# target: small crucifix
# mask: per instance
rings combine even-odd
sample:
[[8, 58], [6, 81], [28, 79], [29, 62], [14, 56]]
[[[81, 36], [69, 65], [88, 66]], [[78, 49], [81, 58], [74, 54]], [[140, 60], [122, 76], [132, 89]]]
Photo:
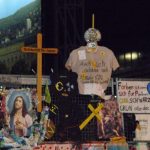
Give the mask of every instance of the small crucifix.
[[22, 47], [21, 50], [22, 52], [31, 53], [37, 53], [37, 90], [38, 104], [37, 111], [40, 112], [42, 111], [42, 53], [56, 54], [58, 53], [58, 49], [56, 48], [42, 48], [42, 35], [43, 34], [39, 33], [37, 35], [37, 46], [36, 48], [30, 47]]

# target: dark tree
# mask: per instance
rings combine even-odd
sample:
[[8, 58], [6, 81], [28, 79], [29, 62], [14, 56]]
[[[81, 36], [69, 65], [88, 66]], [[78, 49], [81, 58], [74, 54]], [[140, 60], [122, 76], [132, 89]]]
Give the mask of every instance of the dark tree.
[[6, 65], [5, 63], [4, 65], [4, 63], [0, 61], [0, 74], [8, 74], [8, 69]]
[[29, 66], [26, 62], [25, 60], [21, 59], [19, 60], [13, 65], [11, 70], [11, 74], [29, 74]]

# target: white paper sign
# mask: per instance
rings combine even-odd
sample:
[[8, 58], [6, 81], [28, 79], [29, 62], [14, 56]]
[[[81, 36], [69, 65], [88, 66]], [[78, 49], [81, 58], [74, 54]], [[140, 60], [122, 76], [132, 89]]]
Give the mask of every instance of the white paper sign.
[[117, 92], [117, 97], [119, 105], [119, 110], [124, 113], [150, 113], [150, 95], [147, 89], [147, 85], [148, 85], [150, 81], [118, 81], [117, 84], [118, 91]]
[[85, 60], [86, 58], [86, 54], [85, 50], [81, 50], [79, 51], [78, 52], [79, 60]]

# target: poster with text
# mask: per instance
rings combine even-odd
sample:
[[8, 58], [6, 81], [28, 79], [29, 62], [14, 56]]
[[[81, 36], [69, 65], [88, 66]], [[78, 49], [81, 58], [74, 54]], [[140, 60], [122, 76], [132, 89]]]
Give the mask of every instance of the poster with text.
[[119, 105], [119, 108], [120, 112], [125, 113], [150, 113], [150, 97], [149, 86], [150, 81], [118, 81], [117, 84], [117, 97]]

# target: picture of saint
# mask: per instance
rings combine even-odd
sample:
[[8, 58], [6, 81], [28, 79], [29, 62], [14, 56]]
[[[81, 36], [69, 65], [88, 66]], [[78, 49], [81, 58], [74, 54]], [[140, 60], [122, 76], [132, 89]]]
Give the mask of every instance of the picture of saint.
[[102, 120], [100, 124], [98, 121], [98, 135], [100, 139], [109, 139], [113, 137], [122, 136], [123, 136], [123, 121], [122, 123], [123, 118], [122, 113], [119, 112], [119, 108], [116, 98], [112, 96], [110, 99], [105, 101], [104, 104], [104, 108], [99, 112], [102, 117]]
[[31, 98], [29, 97], [29, 93], [24, 91], [14, 91], [9, 94], [7, 98], [6, 105], [8, 113], [6, 116], [6, 121], [8, 126], [12, 129], [13, 129], [14, 133], [18, 136], [23, 136], [27, 137], [31, 135], [30, 134], [31, 127], [33, 123], [31, 116], [29, 115], [29, 111], [31, 107]]

